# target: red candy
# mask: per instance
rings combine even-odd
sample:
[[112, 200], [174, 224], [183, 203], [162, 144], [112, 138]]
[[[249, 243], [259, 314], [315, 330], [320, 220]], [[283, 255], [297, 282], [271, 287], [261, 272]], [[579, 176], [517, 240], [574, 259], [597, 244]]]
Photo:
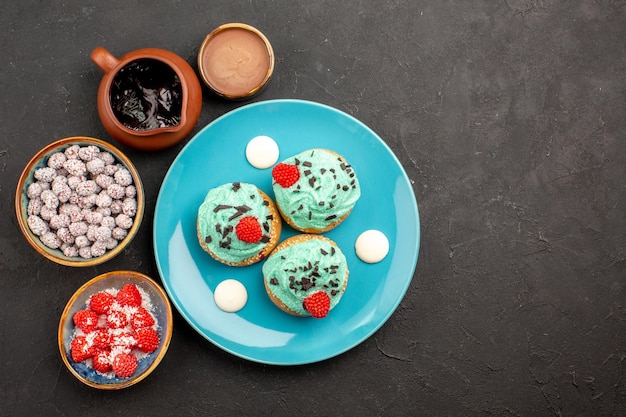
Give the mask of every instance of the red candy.
[[284, 188], [288, 188], [294, 184], [299, 180], [300, 176], [299, 170], [296, 165], [286, 164], [281, 162], [276, 165], [272, 170], [272, 176], [275, 182]]
[[263, 233], [261, 227], [257, 218], [253, 216], [246, 216], [241, 219], [238, 223], [235, 228], [236, 235], [238, 239], [244, 242], [249, 243], [256, 243], [260, 241]]

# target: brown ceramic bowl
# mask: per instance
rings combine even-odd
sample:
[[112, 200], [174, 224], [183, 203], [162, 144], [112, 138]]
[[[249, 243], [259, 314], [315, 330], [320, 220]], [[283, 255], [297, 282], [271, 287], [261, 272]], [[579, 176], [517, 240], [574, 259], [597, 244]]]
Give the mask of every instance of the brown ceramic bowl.
[[[114, 271], [97, 276], [80, 287], [69, 300], [61, 316], [58, 331], [58, 345], [61, 357], [70, 372], [80, 381], [89, 386], [104, 390], [116, 390], [128, 387], [137, 383], [147, 377], [158, 365], [165, 355], [171, 339], [173, 327], [172, 308], [164, 291], [157, 283], [147, 276], [133, 271]], [[149, 301], [151, 312], [156, 322], [156, 329], [160, 339], [157, 349], [148, 354], [141, 353], [137, 369], [134, 374], [127, 378], [119, 378], [112, 372], [102, 374], [94, 370], [89, 359], [82, 362], [74, 362], [71, 355], [71, 346], [72, 340], [75, 336], [75, 327], [72, 319], [77, 311], [88, 308], [88, 301], [93, 294], [102, 291], [117, 291], [126, 284], [135, 284]]]
[[[129, 158], [113, 145], [99, 139], [81, 136], [75, 136], [58, 140], [46, 146], [34, 155], [24, 169], [18, 181], [15, 197], [15, 208], [19, 226], [28, 243], [40, 254], [50, 260], [62, 265], [80, 267], [92, 266], [106, 262], [120, 253], [132, 241], [140, 226], [144, 212], [145, 198], [142, 183], [138, 173]], [[96, 146], [102, 151], [106, 151], [113, 155], [116, 163], [120, 163], [131, 173], [133, 185], [135, 186], [137, 207], [132, 226], [127, 231], [126, 237], [119, 241], [116, 247], [106, 251], [103, 255], [86, 259], [79, 256], [66, 256], [60, 248], [53, 249], [43, 244], [42, 240], [32, 232], [28, 224], [28, 206], [30, 200], [27, 195], [27, 189], [35, 180], [34, 173], [38, 168], [46, 167], [49, 157], [53, 154], [64, 150], [73, 145], [77, 145], [82, 147], [92, 145]]]
[[274, 67], [274, 53], [271, 44], [265, 35], [257, 29], [244, 23], [229, 23], [220, 26], [210, 33], [202, 43], [198, 56], [198, 69], [205, 84], [215, 93], [224, 98], [236, 100], [249, 98], [262, 90], [270, 80]]

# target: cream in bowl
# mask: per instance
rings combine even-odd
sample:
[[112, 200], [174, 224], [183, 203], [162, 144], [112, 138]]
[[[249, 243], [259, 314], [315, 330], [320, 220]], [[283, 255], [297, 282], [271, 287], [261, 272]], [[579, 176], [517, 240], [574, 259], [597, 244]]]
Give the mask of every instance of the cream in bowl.
[[198, 58], [198, 68], [204, 82], [215, 93], [225, 98], [232, 99], [242, 99], [250, 97], [259, 92], [268, 82], [273, 72], [274, 64], [274, 54], [273, 49], [269, 41], [262, 32], [252, 26], [241, 23], [229, 23], [219, 27], [208, 35], [201, 46]]

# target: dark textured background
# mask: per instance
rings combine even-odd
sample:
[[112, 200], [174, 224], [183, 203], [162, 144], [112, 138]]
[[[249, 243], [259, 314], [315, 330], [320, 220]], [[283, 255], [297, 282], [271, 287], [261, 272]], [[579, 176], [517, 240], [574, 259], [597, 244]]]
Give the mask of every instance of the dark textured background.
[[[0, 292], [0, 415], [58, 416], [169, 415], [472, 416], [626, 416], [626, 115], [626, 2], [534, 0], [479, 1], [404, 0], [120, 1], [24, 1], [0, 4]], [[85, 135], [111, 140], [98, 120], [95, 98], [102, 72], [89, 60], [90, 51], [101, 44], [117, 56], [142, 47], [170, 49], [193, 64], [202, 39], [213, 27], [240, 20], [260, 28], [273, 43], [277, 59], [275, 74], [267, 89], [251, 101], [279, 98], [299, 98], [325, 103], [354, 115], [378, 133], [397, 154], [414, 186], [422, 221], [422, 246], [414, 279], [398, 310], [375, 335], [344, 355], [316, 364], [296, 367], [273, 367], [250, 363], [221, 351], [196, 333], [177, 315], [169, 353], [155, 372], [137, 386], [118, 392], [101, 392], [82, 385], [63, 366], [55, 343], [58, 318], [69, 296], [87, 279], [113, 269], [133, 269], [158, 278], [151, 245], [151, 220], [161, 180], [182, 145], [152, 155], [124, 148], [142, 174], [147, 196], [146, 216], [137, 237], [123, 254], [106, 264], [82, 270], [58, 266], [36, 254], [19, 232], [12, 207], [17, 178], [29, 158], [49, 142], [66, 136]], [[205, 94], [202, 113], [194, 133], [213, 119], [246, 102], [229, 103]]]

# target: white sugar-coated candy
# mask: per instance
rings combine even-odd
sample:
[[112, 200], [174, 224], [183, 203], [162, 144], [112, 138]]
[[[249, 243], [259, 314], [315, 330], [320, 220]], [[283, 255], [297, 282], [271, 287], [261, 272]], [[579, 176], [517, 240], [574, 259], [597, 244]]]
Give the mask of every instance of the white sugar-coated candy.
[[133, 217], [134, 217], [137, 211], [137, 202], [135, 199], [131, 198], [125, 198], [122, 203], [122, 212], [127, 215]]
[[81, 196], [87, 196], [91, 195], [95, 193], [98, 187], [94, 180], [87, 180], [80, 183], [76, 186], [76, 192]]
[[104, 170], [104, 174], [109, 176], [113, 176], [117, 171], [120, 167], [121, 166], [117, 164], [114, 164], [110, 165], [106, 165]]
[[39, 215], [41, 210], [43, 206], [43, 202], [38, 198], [33, 199], [29, 200], [27, 208], [27, 215], [30, 216], [35, 215]]
[[116, 222], [114, 217], [110, 216], [104, 216], [100, 224], [101, 224], [101, 226], [105, 227], [111, 230], [116, 227]]
[[54, 232], [49, 231], [40, 236], [41, 242], [46, 246], [53, 249], [56, 249], [60, 247], [62, 242]]
[[82, 212], [84, 212], [84, 220], [89, 224], [95, 224], [97, 225], [101, 223], [104, 216], [100, 213], [96, 211], [88, 210], [90, 209], [86, 209]]
[[92, 145], [88, 145], [88, 146], [81, 147], [78, 152], [78, 157], [85, 162], [90, 161], [97, 157], [100, 152], [100, 149], [96, 146]]
[[102, 191], [97, 195], [96, 200], [96, 205], [99, 207], [109, 207], [112, 202], [112, 198], [106, 191]]
[[64, 153], [67, 159], [78, 159], [78, 153], [80, 149], [80, 145], [72, 145], [65, 149]]
[[68, 215], [64, 214], [56, 214], [50, 219], [49, 226], [53, 229], [57, 230], [62, 228], [66, 228], [71, 224], [70, 219]]
[[91, 250], [91, 246], [84, 246], [79, 249], [79, 256], [85, 259], [89, 259], [93, 257], [92, 254]]
[[88, 230], [88, 224], [82, 221], [78, 222], [72, 223], [68, 226], [68, 228], [73, 235], [77, 237], [82, 235], [86, 235], [86, 234]]
[[70, 189], [75, 190], [79, 184], [87, 180], [88, 179], [84, 176], [70, 176], [72, 175], [68, 176], [68, 185]]
[[113, 177], [109, 175], [107, 175], [103, 173], [104, 174], [100, 174], [95, 177], [95, 182], [103, 189], [107, 189], [110, 185], [115, 183], [115, 181]]
[[122, 201], [118, 200], [113, 200], [109, 208], [111, 212], [111, 215], [116, 215], [121, 213], [122, 211]]
[[91, 243], [88, 238], [84, 235], [80, 235], [75, 238], [74, 245], [78, 247], [79, 248], [90, 246], [90, 242]]
[[27, 197], [30, 199], [38, 198], [43, 190], [43, 189], [40, 184], [41, 183], [35, 182], [30, 184], [27, 188], [26, 193]]
[[46, 206], [51, 209], [57, 209], [59, 205], [59, 200], [55, 193], [51, 190], [43, 190], [40, 196], [40, 198], [45, 206]]
[[118, 246], [118, 242], [119, 244], [118, 240], [112, 237], [108, 239], [104, 242], [104, 243], [107, 250], [111, 250]]
[[49, 207], [45, 205], [44, 204], [41, 208], [39, 215], [43, 220], [48, 221], [55, 215], [57, 214], [57, 209], [54, 209]]
[[134, 185], [130, 185], [126, 187], [125, 192], [126, 197], [131, 198], [132, 198], [136, 197], [137, 193], [136, 187]]
[[63, 168], [63, 165], [67, 158], [64, 153], [60, 152], [59, 152], [52, 154], [49, 158], [47, 162], [47, 166], [56, 170]]
[[75, 246], [70, 244], [62, 248], [63, 254], [68, 257], [75, 257], [79, 255], [79, 249]]
[[86, 163], [86, 168], [88, 172], [94, 175], [96, 175], [104, 172], [105, 164], [101, 159], [92, 159]]
[[41, 236], [49, 231], [49, 227], [47, 223], [43, 219], [36, 215], [32, 215], [27, 218], [27, 223], [32, 233], [37, 236]]
[[133, 221], [131, 217], [127, 215], [122, 213], [115, 217], [115, 223], [117, 227], [124, 229], [129, 229], [132, 227]]
[[107, 249], [106, 244], [102, 241], [95, 241], [91, 247], [91, 253], [92, 257], [97, 257], [101, 256], [105, 254]]
[[222, 310], [226, 312], [235, 312], [241, 310], [247, 302], [247, 291], [244, 285], [239, 281], [232, 279], [226, 279], [217, 285], [214, 291], [214, 299], [217, 306]]
[[106, 165], [110, 165], [114, 163], [115, 161], [115, 159], [112, 154], [106, 151], [101, 151], [98, 156], [98, 158], [102, 160], [105, 164]]
[[120, 185], [125, 186], [131, 185], [133, 181], [131, 173], [125, 168], [120, 168], [115, 172], [114, 176], [116, 183]]
[[71, 176], [78, 176], [85, 175], [87, 171], [86, 167], [84, 162], [77, 159], [69, 159], [64, 162], [63, 166]]
[[100, 213], [105, 217], [107, 217], [111, 216], [111, 212], [110, 207], [98, 207], [97, 206], [96, 211]]
[[113, 238], [119, 241], [123, 240], [123, 239], [127, 236], [128, 232], [127, 230], [119, 227], [117, 227], [113, 229], [111, 233], [112, 238]]
[[66, 244], [70, 244], [70, 245], [74, 243], [75, 239], [74, 235], [72, 235], [68, 228], [63, 227], [57, 230], [56, 234], [62, 242]]
[[33, 174], [35, 179], [47, 183], [49, 183], [53, 181], [57, 174], [55, 169], [48, 167], [44, 167], [36, 170]]
[[250, 140], [247, 145], [245, 152], [248, 162], [253, 166], [260, 169], [265, 169], [274, 165], [277, 161], [279, 157], [279, 148], [276, 142], [270, 137], [261, 135], [263, 136], [258, 136]]
[[106, 191], [111, 198], [114, 199], [119, 199], [117, 200], [124, 198], [126, 195], [126, 187], [116, 183], [113, 183], [106, 188]]
[[376, 263], [385, 258], [389, 250], [389, 242], [385, 234], [377, 230], [367, 230], [358, 237], [355, 244], [355, 248], [357, 256], [366, 263]]

